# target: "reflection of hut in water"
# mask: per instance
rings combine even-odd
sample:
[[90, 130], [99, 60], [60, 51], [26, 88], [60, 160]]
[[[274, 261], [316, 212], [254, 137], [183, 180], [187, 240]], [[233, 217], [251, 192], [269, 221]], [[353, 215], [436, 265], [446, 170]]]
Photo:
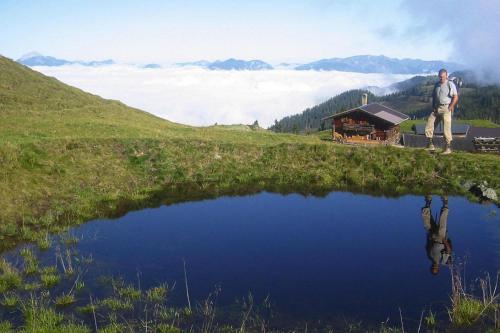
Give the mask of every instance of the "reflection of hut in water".
[[400, 134], [400, 124], [409, 118], [407, 115], [377, 103], [366, 104], [366, 97], [364, 96], [364, 102], [361, 106], [323, 118], [322, 121], [332, 119], [332, 134], [333, 140], [348, 143], [376, 143], [395, 143], [399, 142]]

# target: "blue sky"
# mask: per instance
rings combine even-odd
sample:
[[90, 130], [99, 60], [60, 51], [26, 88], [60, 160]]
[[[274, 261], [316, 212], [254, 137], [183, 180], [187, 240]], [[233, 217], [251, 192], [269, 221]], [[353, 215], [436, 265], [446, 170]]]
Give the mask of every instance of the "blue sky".
[[334, 57], [343, 57], [362, 54], [385, 55], [392, 57], [453, 60], [452, 43], [448, 40], [446, 27], [437, 29], [422, 29], [426, 21], [417, 15], [408, 0], [357, 1], [331, 0], [301, 1], [292, 0], [214, 1], [184, 0], [163, 1], [159, 0], [130, 1], [102, 0], [28, 1], [0, 0], [0, 54], [16, 59], [29, 51], [37, 51], [43, 54], [74, 60], [79, 59], [83, 60], [111, 58], [123, 62], [158, 62], [163, 63], [204, 59], [213, 60], [234, 57], [245, 59], [260, 59], [272, 62], [301, 62]]

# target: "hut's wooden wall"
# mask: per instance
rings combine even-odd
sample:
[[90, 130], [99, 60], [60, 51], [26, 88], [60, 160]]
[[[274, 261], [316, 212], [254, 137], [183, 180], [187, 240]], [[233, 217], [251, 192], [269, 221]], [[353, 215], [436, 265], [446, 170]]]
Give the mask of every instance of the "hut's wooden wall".
[[[353, 137], [357, 139], [375, 140], [396, 142], [399, 138], [399, 125], [393, 125], [379, 118], [362, 111], [354, 111], [344, 115], [333, 119], [333, 125], [335, 132], [346, 138]], [[359, 134], [354, 130], [346, 130], [347, 127], [350, 129], [357, 126], [359, 129]], [[369, 125], [373, 126], [373, 130], [368, 132]], [[349, 125], [349, 126], [344, 126], [344, 124]]]

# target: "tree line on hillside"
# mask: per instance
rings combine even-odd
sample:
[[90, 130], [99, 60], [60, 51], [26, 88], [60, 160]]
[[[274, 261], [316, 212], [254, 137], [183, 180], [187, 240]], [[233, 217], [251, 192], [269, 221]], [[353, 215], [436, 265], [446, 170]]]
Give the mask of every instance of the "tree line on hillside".
[[340, 94], [314, 107], [306, 109], [302, 113], [286, 117], [280, 120], [275, 120], [275, 123], [269, 129], [276, 132], [307, 133], [331, 128], [331, 122], [320, 120], [323, 118], [339, 112], [342, 112], [353, 108], [360, 105], [362, 95], [367, 92], [368, 96], [368, 100], [372, 102], [379, 99], [367, 90], [351, 90]]
[[488, 86], [486, 87], [477, 87], [461, 99], [459, 103], [459, 111], [456, 116], [463, 119], [486, 119], [498, 124], [500, 123], [500, 89], [495, 86]]
[[[430, 114], [432, 107], [432, 93], [434, 85], [437, 80], [437, 76], [415, 77], [392, 86], [400, 91], [379, 98], [366, 90], [351, 90], [340, 94], [314, 107], [306, 109], [302, 113], [286, 117], [276, 121], [269, 129], [276, 132], [307, 133], [329, 129], [333, 126], [330, 121], [321, 121], [322, 118], [359, 106], [362, 94], [367, 93], [369, 102], [379, 102], [406, 114], [415, 119], [425, 118]], [[500, 123], [500, 87], [493, 85], [482, 85], [468, 74], [459, 72], [449, 75], [464, 77], [463, 84], [459, 89], [460, 100], [454, 117], [458, 119], [482, 119], [489, 120], [495, 123]]]

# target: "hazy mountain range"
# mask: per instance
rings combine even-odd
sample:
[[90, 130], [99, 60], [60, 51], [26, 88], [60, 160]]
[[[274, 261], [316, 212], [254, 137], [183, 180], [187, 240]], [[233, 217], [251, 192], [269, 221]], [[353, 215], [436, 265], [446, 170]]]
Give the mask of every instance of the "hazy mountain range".
[[177, 63], [176, 65], [184, 67], [187, 66], [193, 66], [206, 68], [212, 70], [249, 70], [253, 71], [258, 70], [272, 70], [273, 66], [263, 61], [259, 60], [251, 60], [249, 61], [231, 58], [223, 61], [219, 60], [212, 62], [207, 61], [203, 60], [192, 62]]
[[184, 67], [192, 66], [201, 67], [208, 67], [211, 63], [211, 62], [204, 60], [199, 60], [201, 61], [189, 62], [183, 62], [174, 64], [177, 66]]
[[[304, 64], [279, 64], [276, 68], [282, 68], [298, 70], [335, 71], [349, 72], [368, 73], [409, 74], [422, 74], [435, 73], [442, 68], [447, 68], [449, 72], [464, 69], [464, 66], [457, 63], [438, 61], [429, 61], [417, 59], [401, 59], [391, 58], [384, 56], [361, 55], [345, 58], [338, 58], [324, 59]], [[173, 65], [183, 67], [191, 66], [200, 67], [212, 70], [249, 70], [253, 71], [262, 70], [271, 70], [275, 68], [271, 65], [261, 60], [244, 60], [231, 58], [226, 60], [219, 60], [212, 62], [206, 60], [202, 60], [193, 62], [180, 62]], [[29, 66], [61, 66], [71, 64], [77, 64], [85, 66], [102, 66], [116, 64], [112, 59], [100, 61], [72, 61], [43, 55], [34, 52], [23, 56], [17, 60], [20, 63]], [[139, 67], [146, 68], [160, 68], [163, 66], [153, 63]]]
[[253, 60], [249, 61], [234, 59], [233, 58], [223, 61], [216, 61], [210, 64], [208, 68], [212, 70], [271, 70], [274, 68], [266, 62], [259, 60]]
[[391, 58], [384, 56], [359, 55], [346, 58], [338, 58], [324, 59], [295, 67], [296, 70], [304, 70], [343, 71], [348, 72], [371, 73], [411, 74], [428, 73], [435, 73], [442, 68], [446, 68], [450, 72], [465, 68], [461, 64], [441, 61], [428, 61], [417, 59], [401, 59]]
[[158, 64], [154, 63], [149, 63], [151, 64], [147, 64], [143, 66], [142, 67], [142, 68], [149, 69], [157, 69], [162, 68], [162, 66]]
[[[333, 71], [368, 73], [408, 74], [422, 74], [435, 73], [442, 68], [447, 68], [449, 72], [464, 69], [465, 66], [455, 63], [440, 61], [428, 61], [417, 59], [399, 59], [382, 56], [361, 55], [345, 58], [339, 58], [325, 59], [305, 64], [296, 64], [280, 63], [276, 68], [300, 70]], [[214, 70], [268, 70], [275, 69], [269, 64], [260, 60], [245, 61], [232, 58], [224, 61], [209, 62], [204, 60], [196, 62], [186, 63], [181, 63], [178, 65], [187, 66], [198, 66]]]
[[115, 64], [115, 63], [112, 59], [108, 59], [100, 61], [72, 61], [63, 59], [59, 59], [54, 57], [42, 55], [36, 52], [32, 52], [22, 56], [16, 61], [27, 66], [61, 66], [66, 65], [77, 64], [85, 66], [93, 66], [91, 67], [99, 66], [103, 66]]

